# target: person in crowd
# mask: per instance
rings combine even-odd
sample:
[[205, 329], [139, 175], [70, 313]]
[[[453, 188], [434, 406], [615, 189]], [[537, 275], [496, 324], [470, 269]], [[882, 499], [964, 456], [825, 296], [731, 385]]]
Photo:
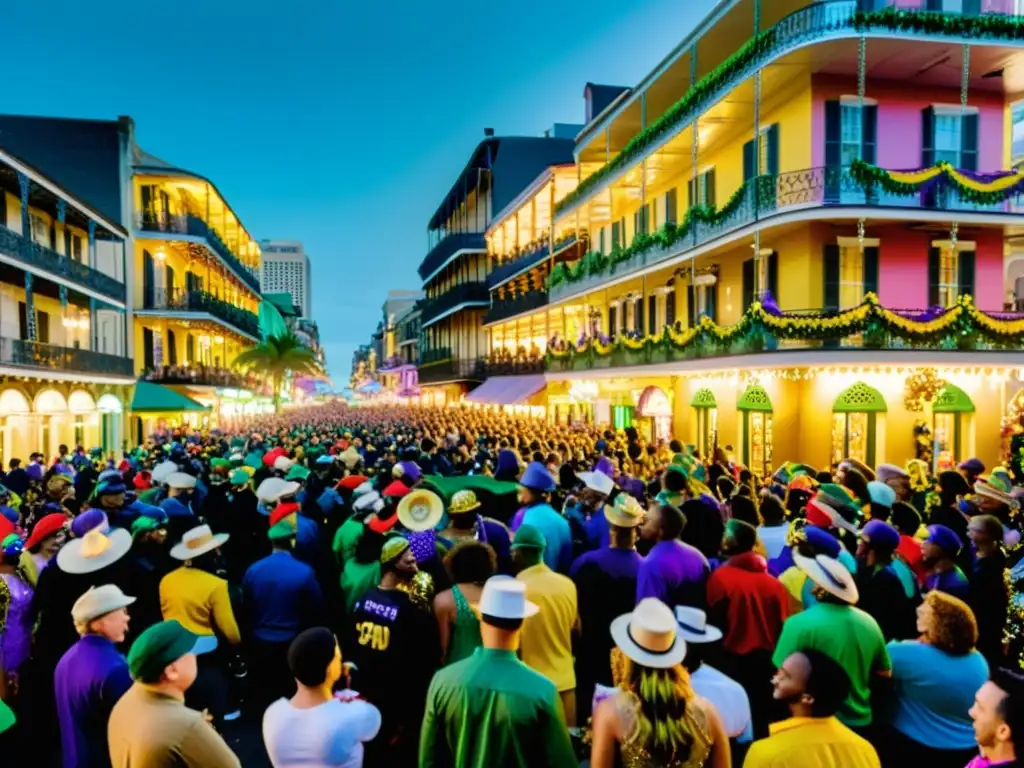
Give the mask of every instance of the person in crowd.
[[569, 523], [573, 542], [573, 556], [574, 560], [584, 553], [608, 546], [609, 526], [604, 514], [605, 504], [616, 487], [612, 478], [602, 472], [580, 472], [577, 479], [583, 483], [583, 488], [578, 497], [569, 496], [562, 511]]
[[711, 567], [704, 555], [694, 547], [679, 540], [688, 521], [677, 507], [655, 504], [647, 512], [639, 534], [645, 539], [655, 542], [641, 564], [638, 574], [636, 598], [638, 602], [647, 597], [654, 597], [670, 605], [686, 605], [703, 608], [706, 604], [706, 586]]
[[975, 691], [988, 679], [989, 669], [984, 657], [975, 650], [978, 634], [974, 617], [965, 603], [940, 591], [931, 591], [917, 610], [918, 639], [890, 643], [888, 647], [894, 685], [894, 706], [889, 731], [877, 740], [886, 765], [908, 765], [919, 759], [931, 768], [962, 768], [976, 752], [972, 727], [968, 714]]
[[791, 524], [786, 519], [786, 510], [781, 500], [773, 495], [767, 494], [762, 496], [759, 506], [760, 517], [762, 521], [757, 530], [758, 538], [764, 548], [767, 558], [771, 560], [777, 558], [785, 547]]
[[1004, 536], [1004, 528], [999, 518], [987, 514], [974, 516], [968, 523], [968, 536], [975, 551], [974, 568], [968, 578], [968, 594], [967, 601], [976, 619], [978, 630], [977, 649], [993, 668], [1003, 664], [1003, 640], [1009, 597], [1005, 576], [1006, 558], [1001, 547]]
[[981, 476], [985, 474], [986, 468], [984, 463], [979, 459], [974, 456], [963, 461], [958, 465], [958, 469], [964, 477], [969, 488], [973, 489], [976, 483]]
[[196, 708], [208, 710], [215, 723], [230, 715], [227, 691], [226, 654], [229, 649], [221, 647], [219, 638], [223, 637], [229, 646], [237, 648], [242, 640], [230, 599], [228, 582], [218, 574], [218, 550], [230, 537], [226, 534], [214, 534], [208, 525], [201, 525], [186, 532], [181, 542], [170, 549], [170, 557], [183, 564], [161, 579], [159, 590], [162, 614], [165, 620], [176, 620], [186, 629], [200, 638], [195, 648], [198, 659], [198, 678], [189, 686], [186, 703]]
[[335, 687], [344, 675], [341, 650], [334, 634], [325, 627], [314, 627], [304, 631], [291, 642], [287, 655], [288, 669], [294, 677], [297, 691], [290, 699], [280, 699], [270, 705], [263, 717], [263, 737], [273, 768], [301, 768], [314, 765], [323, 768], [362, 768], [365, 744], [375, 738], [381, 727], [382, 721], [380, 710], [350, 690], [335, 692]]
[[844, 667], [825, 652], [809, 648], [791, 652], [781, 663], [772, 681], [774, 699], [789, 706], [790, 718], [772, 724], [770, 736], [753, 744], [744, 760], [744, 768], [882, 768], [873, 745], [841, 723], [837, 715], [848, 699], [852, 686]]
[[869, 507], [869, 512], [871, 520], [888, 521], [891, 515], [893, 506], [897, 500], [895, 490], [885, 483], [875, 480], [867, 483], [867, 492], [870, 500]]
[[107, 725], [113, 707], [133, 684], [127, 663], [115, 646], [125, 641], [129, 624], [128, 608], [136, 599], [126, 595], [115, 585], [103, 585], [89, 590], [72, 607], [72, 618], [81, 638], [58, 662], [54, 675], [54, 682], [61, 736], [62, 760], [64, 768], [105, 768], [110, 766], [110, 753], [107, 735]]
[[923, 586], [928, 570], [923, 563], [923, 552], [922, 541], [915, 537], [922, 524], [920, 513], [909, 503], [899, 501], [894, 504], [890, 522], [900, 532], [900, 542], [895, 554], [908, 566], [914, 574], [919, 586]]
[[251, 645], [249, 652], [261, 709], [276, 698], [292, 696], [293, 689], [286, 662], [291, 644], [302, 631], [316, 624], [325, 607], [321, 588], [311, 567], [292, 556], [298, 528], [292, 514], [276, 522], [268, 531], [273, 550], [272, 554], [252, 565], [246, 572], [243, 583], [244, 622]]
[[836, 713], [839, 720], [856, 731], [870, 733], [873, 717], [870, 698], [872, 686], [878, 679], [891, 677], [891, 666], [882, 632], [877, 622], [867, 613], [855, 607], [859, 597], [854, 577], [836, 559], [820, 554], [811, 558], [798, 552], [793, 555], [796, 564], [814, 584], [816, 604], [787, 619], [773, 655], [773, 663], [778, 669], [795, 651], [816, 650], [828, 655], [840, 664], [850, 679], [849, 693]]
[[943, 525], [934, 524], [928, 526], [928, 536], [922, 546], [922, 563], [928, 570], [924, 587], [925, 591], [939, 590], [965, 601], [969, 598], [969, 581], [957, 564], [958, 556], [963, 546], [963, 539], [951, 529]]
[[498, 572], [507, 575], [512, 573], [511, 554], [510, 550], [511, 534], [508, 528], [497, 520], [482, 515], [479, 511], [482, 505], [473, 490], [463, 489], [454, 494], [448, 507], [448, 525], [438, 533], [438, 541], [447, 551], [459, 541], [466, 539], [473, 539], [491, 547], [496, 554]]
[[66, 541], [66, 530], [70, 521], [68, 515], [63, 512], [50, 512], [37, 520], [32, 528], [28, 538], [25, 542], [24, 549], [31, 554], [32, 566], [30, 581], [33, 588], [37, 584], [39, 573], [50, 564], [57, 552]]
[[915, 610], [920, 600], [919, 592], [914, 575], [908, 566], [893, 557], [900, 541], [900, 535], [897, 529], [883, 520], [874, 518], [867, 522], [861, 533], [857, 554], [858, 564], [856, 579], [859, 595], [858, 607], [873, 617], [881, 629], [886, 640], [897, 640], [908, 639], [915, 636]]
[[908, 473], [902, 468], [892, 464], [880, 464], [876, 469], [876, 479], [894, 490], [897, 502], [909, 502], [911, 498], [910, 478]]
[[520, 525], [529, 524], [539, 529], [548, 543], [545, 555], [545, 561], [550, 569], [562, 573], [567, 573], [573, 557], [572, 535], [568, 521], [551, 507], [547, 500], [548, 495], [556, 489], [556, 482], [544, 465], [538, 462], [532, 462], [527, 467], [519, 481], [520, 490], [518, 499], [523, 506], [515, 515], [510, 527], [514, 533]]
[[555, 684], [519, 660], [516, 655], [523, 622], [538, 613], [538, 607], [526, 599], [526, 583], [503, 576], [493, 576], [484, 586], [478, 607], [483, 645], [470, 657], [445, 667], [434, 675], [426, 695], [426, 710], [422, 724], [418, 768], [474, 768], [478, 766], [507, 766], [511, 768], [572, 768], [578, 764], [563, 717], [560, 700]]
[[167, 620], [147, 629], [133, 643], [127, 660], [134, 683], [112, 708], [107, 729], [112, 768], [135, 768], [139, 766], [180, 766], [184, 768], [241, 768], [240, 761], [200, 711], [185, 706], [186, 693], [196, 680], [198, 672], [195, 649], [201, 638], [190, 632], [177, 621]]
[[694, 693], [682, 664], [687, 650], [685, 641], [679, 636], [676, 618], [672, 610], [655, 598], [641, 599], [632, 612], [616, 619], [609, 628], [617, 646], [616, 692], [595, 706], [590, 764], [592, 768], [609, 768], [620, 763], [627, 765], [644, 764], [657, 766], [702, 765], [711, 768], [727, 768], [732, 764], [727, 732], [719, 714], [710, 702]]
[[1000, 668], [992, 671], [991, 679], [983, 684], [975, 694], [974, 703], [969, 712], [973, 725], [976, 741], [981, 753], [970, 762], [966, 768], [1016, 768], [1021, 764], [1017, 752], [1024, 752], [1024, 747], [1017, 747], [1016, 742], [1022, 738], [1018, 735], [1024, 732], [1024, 677], [1018, 672]]
[[739, 520], [728, 520], [721, 550], [729, 559], [712, 573], [707, 586], [708, 609], [714, 623], [724, 630], [723, 648], [728, 654], [727, 673], [741, 683], [750, 694], [756, 735], [766, 735], [770, 714], [770, 691], [766, 683], [773, 671], [771, 656], [781, 634], [788, 612], [789, 602], [786, 590], [780, 582], [767, 573], [767, 563], [764, 557], [754, 551], [757, 541], [757, 531], [754, 526]]
[[938, 477], [939, 495], [938, 503], [930, 510], [928, 521], [930, 531], [933, 525], [942, 526], [950, 530], [961, 544], [954, 557], [956, 565], [965, 573], [971, 571], [970, 550], [963, 548], [962, 544], [967, 541], [967, 518], [960, 510], [960, 502], [971, 493], [971, 488], [963, 474], [957, 471], [949, 470], [940, 473]]
[[713, 654], [723, 637], [722, 630], [707, 623], [707, 616], [703, 610], [686, 606], [676, 606], [675, 611], [679, 635], [686, 643], [687, 650], [683, 665], [690, 677], [690, 684], [695, 693], [711, 702], [719, 714], [729, 738], [740, 744], [749, 744], [754, 737], [753, 722], [749, 697], [744, 687], [738, 682], [707, 662], [704, 657]]
[[[27, 706], [20, 688], [20, 678], [23, 667], [29, 658], [33, 634], [32, 611], [33, 590], [22, 566], [24, 549], [24, 541], [18, 533], [8, 531], [0, 541], [0, 700], [14, 703], [15, 711], [25, 711]], [[4, 528], [9, 530], [13, 527], [4, 519]]]
[[540, 608], [538, 613], [525, 621], [522, 632], [520, 654], [523, 662], [555, 683], [558, 689], [566, 722], [569, 727], [574, 727], [576, 720], [576, 683], [572, 651], [572, 637], [578, 616], [576, 587], [571, 579], [551, 570], [544, 561], [546, 543], [542, 531], [525, 522], [517, 531], [512, 546], [513, 560], [518, 572], [516, 578], [526, 584], [526, 598]]
[[456, 544], [443, 559], [452, 587], [437, 594], [434, 599], [433, 610], [438, 623], [441, 655], [445, 665], [467, 658], [482, 644], [479, 618], [471, 607], [478, 602], [484, 585], [497, 571], [497, 559], [494, 550], [489, 545], [468, 538]]

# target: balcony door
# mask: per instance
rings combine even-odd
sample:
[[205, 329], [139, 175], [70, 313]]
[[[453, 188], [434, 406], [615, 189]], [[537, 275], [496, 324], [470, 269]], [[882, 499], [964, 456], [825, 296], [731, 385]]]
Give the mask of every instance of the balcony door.
[[143, 253], [143, 308], [150, 309], [155, 307], [155, 265], [153, 256], [149, 252], [144, 250]]
[[152, 329], [143, 327], [143, 340], [144, 368], [147, 370], [153, 370], [155, 367], [154, 344], [154, 335]]

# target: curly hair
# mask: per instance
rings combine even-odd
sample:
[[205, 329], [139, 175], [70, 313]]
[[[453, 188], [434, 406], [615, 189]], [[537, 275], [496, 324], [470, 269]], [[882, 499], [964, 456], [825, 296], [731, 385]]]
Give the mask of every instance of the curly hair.
[[963, 656], [969, 653], [975, 648], [978, 638], [978, 630], [976, 620], [971, 609], [964, 601], [934, 589], [924, 597], [924, 603], [932, 610], [933, 616], [932, 626], [927, 633], [927, 640], [929, 644], [953, 656]]
[[457, 542], [445, 556], [443, 561], [446, 571], [454, 583], [477, 583], [481, 584], [497, 572], [497, 558], [494, 549], [488, 544], [471, 539], [464, 539]]

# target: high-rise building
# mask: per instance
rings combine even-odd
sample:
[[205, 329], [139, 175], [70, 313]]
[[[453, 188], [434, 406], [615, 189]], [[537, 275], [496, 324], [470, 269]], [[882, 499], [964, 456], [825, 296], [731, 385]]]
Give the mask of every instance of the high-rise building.
[[263, 293], [288, 293], [292, 295], [293, 304], [299, 308], [301, 319], [311, 319], [311, 269], [309, 260], [301, 243], [294, 241], [275, 241], [265, 240], [260, 244], [263, 255], [261, 278], [261, 288]]

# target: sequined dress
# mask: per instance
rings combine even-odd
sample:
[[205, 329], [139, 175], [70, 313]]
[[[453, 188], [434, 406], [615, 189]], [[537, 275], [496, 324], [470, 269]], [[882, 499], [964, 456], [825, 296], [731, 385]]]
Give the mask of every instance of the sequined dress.
[[2, 573], [0, 577], [0, 667], [9, 673], [17, 670], [28, 657], [30, 652], [33, 626], [31, 611], [33, 589], [16, 573]]

